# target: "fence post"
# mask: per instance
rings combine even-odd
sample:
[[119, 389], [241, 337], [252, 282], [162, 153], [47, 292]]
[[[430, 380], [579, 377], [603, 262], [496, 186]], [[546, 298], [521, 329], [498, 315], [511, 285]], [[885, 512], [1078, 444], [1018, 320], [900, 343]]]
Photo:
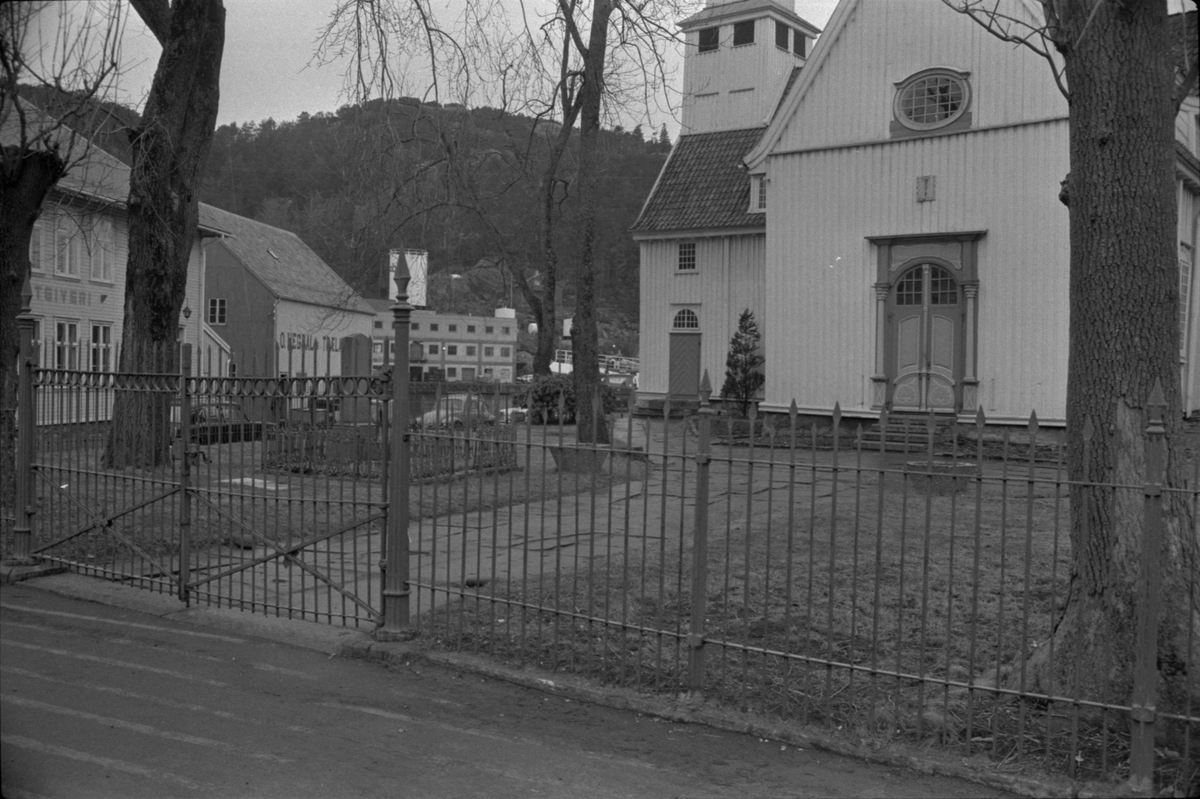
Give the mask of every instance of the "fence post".
[[706, 626], [708, 506], [711, 453], [711, 420], [715, 412], [710, 404], [711, 384], [706, 369], [699, 388], [700, 401], [697, 450], [695, 458], [697, 466], [696, 476], [695, 523], [693, 550], [690, 634], [688, 638], [689, 652], [689, 691], [698, 698], [703, 692], [705, 666], [704, 649]]
[[410, 278], [404, 258], [399, 258], [395, 273], [398, 292], [393, 307], [393, 335], [395, 354], [392, 372], [392, 415], [389, 444], [394, 466], [391, 472], [387, 510], [383, 587], [383, 625], [376, 632], [376, 639], [383, 641], [406, 637], [410, 622], [409, 558], [410, 544], [408, 537], [410, 464], [409, 401], [409, 344], [411, 311], [407, 291]]
[[1146, 470], [1144, 489], [1144, 523], [1142, 541], [1141, 583], [1131, 713], [1130, 793], [1148, 796], [1152, 794], [1157, 682], [1157, 644], [1159, 620], [1160, 553], [1162, 530], [1162, 501], [1165, 429], [1163, 423], [1165, 403], [1161, 382], [1156, 380], [1147, 404], [1149, 420], [1146, 430], [1145, 458]]
[[27, 274], [20, 295], [22, 303], [17, 319], [19, 350], [18, 369], [17, 421], [18, 429], [16, 445], [15, 516], [13, 551], [5, 565], [14, 566], [34, 565], [38, 562], [32, 555], [33, 477], [33, 450], [35, 419], [33, 373], [38, 364], [38, 353], [33, 346], [34, 318], [31, 312], [32, 288]]
[[189, 600], [191, 530], [192, 518], [191, 466], [199, 454], [199, 445], [192, 442], [191, 425], [191, 398], [188, 386], [192, 371], [192, 344], [184, 343], [181, 349], [180, 368], [180, 446], [182, 454], [179, 485], [180, 503], [179, 575], [178, 598], [186, 604]]

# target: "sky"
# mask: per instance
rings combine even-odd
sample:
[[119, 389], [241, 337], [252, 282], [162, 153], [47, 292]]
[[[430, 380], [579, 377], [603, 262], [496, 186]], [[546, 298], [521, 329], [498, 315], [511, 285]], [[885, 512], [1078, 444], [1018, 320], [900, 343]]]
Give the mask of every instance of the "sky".
[[[349, 100], [345, 88], [345, 62], [321, 65], [314, 62], [316, 42], [338, 0], [226, 0], [226, 39], [222, 65], [221, 94], [218, 124], [255, 122], [270, 118], [280, 121], [293, 119], [303, 112], [312, 114], [337, 110]], [[139, 108], [149, 87], [161, 48], [132, 11], [127, 11], [120, 62], [123, 68], [117, 87], [119, 97], [126, 103]], [[797, 14], [815, 26], [823, 28], [836, 5], [836, 0], [794, 0]], [[642, 122], [648, 130], [656, 130], [665, 123], [673, 140], [678, 133], [678, 122], [656, 109], [647, 120], [630, 119], [626, 128]], [[676, 72], [677, 91], [682, 80], [682, 71]], [[516, 8], [518, 0], [503, 0]], [[406, 92], [419, 97], [419, 91]]]

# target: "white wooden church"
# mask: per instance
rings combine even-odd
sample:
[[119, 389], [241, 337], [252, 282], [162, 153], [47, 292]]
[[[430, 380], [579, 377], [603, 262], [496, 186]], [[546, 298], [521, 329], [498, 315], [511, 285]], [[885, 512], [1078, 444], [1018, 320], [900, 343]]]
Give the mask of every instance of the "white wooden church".
[[[837, 402], [847, 416], [876, 417], [882, 409], [960, 414], [971, 419], [980, 406], [992, 422], [1025, 422], [1032, 410], [1046, 423], [1063, 423], [1066, 398], [1069, 240], [1067, 210], [1057, 197], [1068, 168], [1067, 105], [1043, 59], [1022, 47], [1002, 42], [937, 0], [842, 0], [822, 33], [796, 14], [787, 0], [714, 2], [679, 24], [686, 37], [682, 132], [633, 230], [641, 256], [641, 406], [655, 407], [668, 397], [693, 400], [705, 369], [719, 393], [728, 346], [742, 309], [752, 310], [763, 334], [766, 377], [762, 410], [786, 411], [794, 399], [802, 413], [827, 416]], [[1194, 275], [1200, 167], [1194, 90], [1177, 119], [1182, 406], [1192, 415], [1200, 412], [1200, 292], [1188, 290]]]

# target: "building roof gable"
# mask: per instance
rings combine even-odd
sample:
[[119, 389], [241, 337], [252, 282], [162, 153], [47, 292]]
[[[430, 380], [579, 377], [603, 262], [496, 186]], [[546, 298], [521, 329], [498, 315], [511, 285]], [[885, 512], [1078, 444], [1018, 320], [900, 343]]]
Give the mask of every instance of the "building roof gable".
[[742, 159], [762, 135], [763, 127], [679, 136], [652, 192], [632, 229], [633, 233], [643, 233], [710, 228], [762, 228], [765, 224], [764, 214], [749, 212], [750, 184], [748, 175], [741, 165]]
[[224, 246], [274, 294], [281, 299], [341, 309], [347, 311], [373, 314], [375, 310], [294, 233], [234, 214], [205, 204], [200, 205], [201, 224], [228, 232], [229, 236], [221, 241]]

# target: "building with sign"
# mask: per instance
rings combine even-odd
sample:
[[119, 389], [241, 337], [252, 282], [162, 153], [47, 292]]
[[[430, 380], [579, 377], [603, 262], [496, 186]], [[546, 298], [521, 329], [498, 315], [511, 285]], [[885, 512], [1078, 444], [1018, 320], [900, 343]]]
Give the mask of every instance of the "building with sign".
[[[517, 323], [513, 310], [502, 308], [492, 317], [437, 313], [426, 310], [411, 311], [410, 332], [410, 374], [416, 380], [477, 381], [513, 382], [516, 375]], [[372, 361], [378, 371], [386, 363], [394, 362], [392, 300], [370, 299], [369, 303], [374, 309]]]
[[[35, 319], [34, 331], [42, 365], [47, 368], [103, 372], [116, 370], [123, 338], [124, 305], [128, 250], [128, 223], [126, 209], [130, 168], [97, 146], [81, 142], [75, 146], [83, 153], [50, 193], [33, 228], [30, 246], [31, 312]], [[224, 232], [203, 219], [190, 256], [184, 305], [179, 320], [179, 340], [194, 347], [193, 373], [199, 375], [225, 375], [227, 370], [229, 346], [199, 313], [203, 295], [205, 247]]]
[[239, 377], [262, 376], [321, 377], [362, 371], [343, 364], [349, 337], [359, 336], [364, 350], [370, 343], [375, 310], [294, 233], [209, 206], [201, 206], [201, 220], [228, 233], [208, 246], [202, 314], [205, 320], [230, 346], [230, 372]]

